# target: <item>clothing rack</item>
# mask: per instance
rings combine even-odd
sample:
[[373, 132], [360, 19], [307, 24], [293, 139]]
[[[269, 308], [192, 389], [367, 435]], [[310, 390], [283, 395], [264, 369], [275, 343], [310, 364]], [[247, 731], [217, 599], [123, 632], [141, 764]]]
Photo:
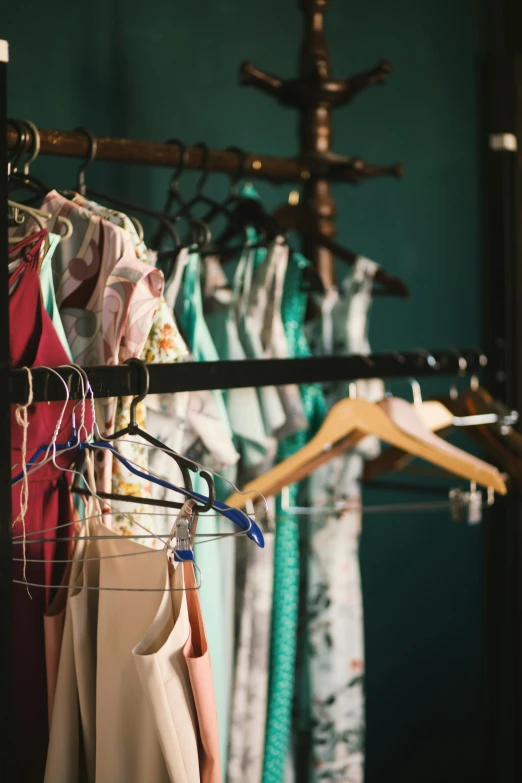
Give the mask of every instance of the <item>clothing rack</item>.
[[[299, 182], [303, 184], [303, 205], [312, 210], [323, 233], [333, 236], [335, 207], [329, 188], [331, 182], [339, 181], [355, 184], [366, 178], [381, 176], [402, 176], [402, 166], [372, 166], [358, 158], [335, 155], [330, 151], [332, 109], [347, 102], [364, 87], [382, 82], [391, 66], [383, 61], [375, 69], [344, 80], [333, 80], [322, 21], [328, 5], [327, 0], [301, 0], [305, 29], [298, 79], [284, 81], [244, 64], [241, 71], [243, 83], [255, 85], [287, 106], [297, 107], [300, 114], [300, 155], [296, 159], [211, 149], [207, 157], [202, 148], [97, 136], [97, 160], [173, 168], [182, 162], [186, 168], [245, 175], [275, 182]], [[357, 356], [235, 362], [188, 363], [149, 366], [151, 393], [216, 388], [225, 389], [275, 384], [337, 381], [373, 377], [389, 378], [454, 375], [462, 372], [465, 360], [468, 371], [478, 371], [487, 362], [479, 349], [445, 350], [379, 354], [366, 357]], [[25, 370], [10, 370], [7, 225], [7, 186], [5, 177], [0, 177], [1, 255], [2, 280], [0, 284], [0, 482], [2, 501], [0, 512], [0, 627], [3, 633], [0, 648], [0, 702], [1, 706], [0, 765], [3, 781], [13, 780], [13, 724], [11, 718], [14, 702], [12, 632], [12, 541], [10, 445], [10, 404], [26, 402], [28, 395], [28, 378]], [[130, 365], [85, 368], [95, 397], [106, 397], [136, 394], [141, 391], [139, 371]], [[41, 155], [87, 158], [89, 152], [89, 140], [85, 133], [43, 129], [40, 133]], [[6, 171], [7, 151], [17, 145], [17, 130], [6, 123], [6, 62], [0, 62], [0, 165]], [[64, 389], [58, 378], [44, 369], [35, 369], [32, 374], [34, 402], [64, 399]], [[326, 286], [333, 281], [333, 256], [323, 248], [305, 246], [304, 250], [314, 263]], [[69, 386], [71, 397], [80, 397], [79, 373], [66, 367], [58, 371]], [[29, 133], [24, 146], [29, 150], [34, 141]]]

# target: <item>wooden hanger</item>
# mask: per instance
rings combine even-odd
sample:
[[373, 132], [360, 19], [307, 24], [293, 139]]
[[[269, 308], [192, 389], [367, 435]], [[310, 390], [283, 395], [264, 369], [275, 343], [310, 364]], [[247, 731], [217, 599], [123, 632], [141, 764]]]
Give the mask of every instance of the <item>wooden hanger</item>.
[[[257, 492], [267, 497], [277, 494], [284, 487], [303, 479], [325, 462], [351, 448], [368, 435], [376, 435], [379, 439], [408, 453], [417, 456], [441, 467], [448, 472], [493, 489], [502, 494], [506, 493], [505, 483], [497, 469], [486, 463], [447, 443], [424, 427], [415, 415], [412, 404], [395, 398], [376, 404], [360, 398], [341, 400], [332, 407], [319, 431], [306, 446], [247, 485], [242, 492]], [[241, 509], [252, 496], [235, 492], [227, 501], [228, 505]], [[415, 431], [415, 436], [407, 434]]]
[[[451, 410], [440, 400], [422, 400], [420, 385], [412, 380], [412, 386], [415, 410], [417, 415], [427, 429], [434, 433], [451, 429], [454, 425], [455, 415], [464, 415], [463, 411], [456, 412]], [[364, 467], [363, 482], [367, 483], [377, 476], [383, 474], [387, 474], [404, 470], [414, 456], [397, 447], [392, 447], [382, 451], [378, 456], [366, 462]]]
[[419, 405], [415, 404], [415, 410], [419, 418], [428, 429], [433, 432], [437, 432], [448, 429], [454, 426], [456, 414], [447, 407], [442, 400], [435, 400], [430, 400], [422, 401]]
[[[415, 404], [415, 410], [427, 428], [434, 432], [449, 432], [459, 420], [464, 420], [471, 416], [493, 413], [500, 416], [509, 413], [500, 403], [496, 403], [485, 389], [470, 390], [463, 391], [457, 398], [445, 397]], [[518, 486], [522, 487], [522, 436], [513, 429], [502, 434], [499, 424], [478, 424], [474, 426], [465, 427], [463, 431], [497, 464], [515, 481]], [[412, 459], [412, 455], [399, 448], [391, 448], [384, 451], [377, 457], [365, 463], [364, 482], [367, 483], [380, 474], [403, 470]]]
[[[501, 423], [481, 425], [471, 428], [467, 434], [493, 458], [503, 469], [507, 471], [517, 486], [522, 488], [522, 435], [512, 427], [503, 428]], [[503, 404], [497, 401], [483, 388], [466, 390], [462, 395], [462, 403], [467, 415], [479, 415], [485, 413], [497, 413], [501, 418], [512, 413]]]

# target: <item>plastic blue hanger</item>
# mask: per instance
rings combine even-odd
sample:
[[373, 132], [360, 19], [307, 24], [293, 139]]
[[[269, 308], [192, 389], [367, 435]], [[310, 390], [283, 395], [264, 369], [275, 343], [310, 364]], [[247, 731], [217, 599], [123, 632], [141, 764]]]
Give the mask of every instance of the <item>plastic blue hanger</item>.
[[[64, 444], [56, 444], [53, 449], [57, 453], [73, 448], [86, 449], [104, 448], [108, 450], [133, 474], [165, 488], [182, 494], [197, 501], [203, 502], [208, 501], [207, 497], [192, 490], [178, 487], [140, 470], [122, 456], [113, 444], [102, 441], [96, 441], [91, 443], [87, 441], [79, 441], [77, 432], [73, 427], [73, 433], [70, 439]], [[259, 546], [264, 549], [264, 538], [262, 532], [256, 523], [240, 510], [231, 508], [219, 501], [215, 501], [213, 507], [218, 512], [238, 526], [241, 530], [245, 531], [247, 536]], [[49, 446], [41, 446], [27, 463], [28, 470], [37, 465], [40, 456], [50, 451]], [[12, 485], [23, 479], [23, 473], [21, 472], [12, 478]]]
[[[197, 470], [197, 465], [173, 452], [147, 433], [138, 428], [136, 424], [136, 405], [146, 396], [148, 389], [148, 370], [145, 363], [137, 359], [129, 359], [126, 363], [138, 364], [144, 374], [145, 385], [142, 393], [132, 400], [130, 414], [130, 426], [110, 436], [114, 438], [127, 433], [133, 434], [133, 427], [139, 435], [143, 436], [153, 444], [171, 454], [175, 458], [190, 489], [177, 487], [164, 480], [140, 470], [122, 456], [113, 444], [106, 441], [80, 441], [73, 411], [72, 424], [72, 436], [65, 444], [54, 444], [53, 451], [57, 453], [73, 448], [84, 449], [104, 448], [112, 453], [130, 472], [139, 477], [204, 504], [209, 502], [210, 498], [194, 491], [188, 476], [188, 469]], [[264, 538], [261, 530], [254, 520], [238, 509], [234, 509], [219, 501], [213, 500], [212, 508], [239, 527], [253, 541], [261, 548], [264, 548]], [[41, 446], [26, 464], [28, 469], [37, 465], [40, 456], [51, 451], [50, 446]], [[21, 471], [17, 476], [12, 478], [12, 485], [24, 477]]]
[[177, 549], [173, 549], [173, 557], [174, 561], [189, 562], [195, 562], [194, 552], [190, 549], [184, 550]]
[[[115, 446], [104, 441], [96, 441], [94, 442], [79, 442], [78, 449], [87, 449], [104, 448], [111, 452], [129, 471], [135, 475], [165, 488], [182, 494], [186, 497], [202, 502], [209, 500], [205, 496], [192, 490], [177, 487], [162, 479], [144, 472], [135, 466], [119, 453]], [[217, 511], [223, 516], [231, 521], [246, 533], [247, 537], [254, 541], [259, 547], [264, 548], [264, 538], [262, 532], [256, 523], [241, 510], [231, 508], [219, 501], [215, 501], [213, 507]]]

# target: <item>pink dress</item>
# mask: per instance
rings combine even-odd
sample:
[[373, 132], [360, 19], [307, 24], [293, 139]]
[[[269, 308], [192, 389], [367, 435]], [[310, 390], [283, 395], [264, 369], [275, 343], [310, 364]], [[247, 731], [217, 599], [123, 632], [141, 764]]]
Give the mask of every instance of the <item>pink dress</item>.
[[199, 752], [200, 775], [202, 783], [221, 783], [222, 779], [220, 762], [217, 711], [211, 662], [205, 632], [198, 591], [192, 564], [187, 563], [183, 565], [190, 630], [183, 650], [189, 674], [196, 709], [200, 743]]

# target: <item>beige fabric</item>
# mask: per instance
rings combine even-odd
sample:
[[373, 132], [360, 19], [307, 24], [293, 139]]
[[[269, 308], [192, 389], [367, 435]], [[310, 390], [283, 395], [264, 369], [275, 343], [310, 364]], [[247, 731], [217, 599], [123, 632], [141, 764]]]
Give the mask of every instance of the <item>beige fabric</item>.
[[[112, 539], [114, 533], [99, 522], [90, 526], [89, 532], [101, 539], [88, 541], [78, 550], [71, 576], [71, 589], [67, 603], [45, 778], [45, 783], [140, 783], [200, 783], [195, 710], [186, 665], [179, 665], [178, 646], [181, 650], [188, 637], [187, 606], [183, 593], [160, 592], [170, 584], [166, 552], [153, 550], [124, 538]], [[143, 656], [143, 668], [153, 670], [149, 677], [140, 676], [133, 648], [152, 652]], [[146, 590], [138, 592], [85, 589], [98, 586]], [[165, 723], [162, 718], [170, 713], [171, 720]]]
[[[67, 599], [67, 589], [65, 587], [57, 591], [44, 617], [44, 636], [46, 667], [48, 712], [49, 729], [50, 728], [57, 682], [59, 662], [65, 619], [65, 614]], [[61, 584], [67, 585], [70, 583], [71, 573], [70, 563], [68, 564]]]
[[[57, 681], [60, 653], [64, 628], [68, 591], [67, 587], [71, 582], [71, 570], [74, 564], [68, 563], [64, 571], [61, 583], [64, 587], [58, 590], [54, 596], [44, 616], [44, 637], [46, 666], [48, 714], [49, 728], [50, 730]], [[77, 509], [73, 506], [73, 514], [76, 521], [73, 535], [79, 535], [82, 527], [78, 524], [79, 518]], [[73, 556], [73, 560], [76, 564], [75, 568], [82, 567], [77, 563], [80, 556], [80, 549]], [[71, 552], [76, 548], [71, 547]], [[91, 501], [91, 507], [95, 501]]]
[[[66, 602], [65, 615], [54, 697], [54, 704], [50, 729], [49, 745], [44, 783], [67, 781], [71, 783], [78, 783], [80, 763], [80, 725], [78, 684], [74, 656], [74, 642], [70, 601]], [[85, 543], [79, 543], [76, 547], [69, 585], [75, 586], [80, 578], [85, 547]], [[49, 617], [47, 622], [48, 632], [52, 631], [54, 637], [58, 636], [62, 618], [60, 612]], [[51, 664], [51, 668], [56, 665], [56, 657]]]
[[133, 650], [134, 661], [148, 705], [156, 726], [156, 731], [171, 780], [177, 783], [192, 783], [200, 780], [198, 748], [198, 735], [196, 713], [189, 676], [183, 650], [190, 631], [186, 596], [184, 591], [183, 568], [178, 566], [171, 579], [171, 586], [177, 592], [165, 593], [153, 623], [146, 635]]

